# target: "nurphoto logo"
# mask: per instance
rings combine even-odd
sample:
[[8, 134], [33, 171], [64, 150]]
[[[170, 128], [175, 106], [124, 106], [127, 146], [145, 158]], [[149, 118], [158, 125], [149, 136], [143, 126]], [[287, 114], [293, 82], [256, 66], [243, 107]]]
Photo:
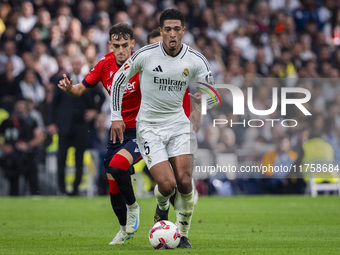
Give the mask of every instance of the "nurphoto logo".
[[[217, 105], [216, 96], [222, 105], [220, 96], [215, 89], [219, 89], [221, 92], [226, 89], [231, 93], [232, 99], [232, 111], [233, 115], [245, 115], [246, 111], [245, 106], [247, 106], [247, 110], [253, 115], [260, 116], [268, 116], [274, 113], [278, 109], [278, 105], [280, 105], [280, 112], [281, 116], [287, 116], [287, 106], [292, 105], [296, 107], [306, 116], [310, 116], [312, 115], [304, 105], [306, 103], [311, 99], [311, 92], [305, 88], [297, 87], [281, 87], [280, 90], [276, 87], [272, 88], [271, 108], [267, 109], [256, 109], [253, 100], [253, 87], [248, 87], [246, 93], [248, 94], [245, 96], [243, 91], [237, 86], [230, 84], [215, 84], [214, 87], [203, 83], [197, 82], [206, 86], [215, 93], [216, 97], [208, 90], [203, 88], [197, 88], [207, 93], [202, 93], [201, 109], [202, 115], [207, 115], [207, 102], [212, 98]], [[213, 119], [213, 126], [229, 124], [231, 128], [234, 125], [239, 125], [251, 127], [262, 127], [267, 122], [271, 123], [272, 128], [276, 122], [280, 122], [283, 127], [293, 127], [297, 126], [298, 122], [296, 119], [265, 119], [262, 117], [254, 119], [246, 119], [236, 122], [232, 120], [224, 119]]]

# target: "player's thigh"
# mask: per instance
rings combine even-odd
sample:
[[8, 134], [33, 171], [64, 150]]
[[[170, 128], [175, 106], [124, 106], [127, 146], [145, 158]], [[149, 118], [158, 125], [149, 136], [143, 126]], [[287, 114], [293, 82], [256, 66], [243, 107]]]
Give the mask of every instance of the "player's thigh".
[[[130, 152], [124, 148], [120, 150], [115, 154], [114, 155], [111, 160], [109, 164], [110, 165], [113, 163], [111, 162], [115, 160], [115, 155], [119, 154], [120, 155], [127, 159], [129, 161], [130, 165], [131, 168], [132, 163], [133, 165], [134, 159]], [[111, 174], [107, 173], [106, 175], [107, 175], [108, 180], [114, 180], [113, 176]]]
[[184, 154], [186, 155], [181, 155], [173, 157], [172, 156], [169, 160], [171, 165], [174, 172], [175, 177], [179, 191], [182, 193], [187, 193], [191, 191], [192, 189], [192, 181], [191, 183], [193, 164], [193, 156], [189, 154]]
[[140, 161], [142, 158], [137, 142], [137, 140], [135, 137], [131, 139], [116, 153], [126, 157], [130, 163], [130, 165], [132, 165]]
[[107, 150], [106, 154], [104, 158], [104, 165], [106, 169], [117, 153], [123, 156], [129, 161], [130, 165], [136, 163], [142, 158], [136, 141], [136, 133], [135, 129], [131, 130], [126, 130], [124, 133], [124, 140], [122, 144], [118, 141], [114, 144], [109, 139], [108, 143]]
[[157, 163], [150, 168], [150, 172], [153, 177], [158, 185], [158, 188], [160, 192], [164, 195], [168, 195], [173, 191], [176, 186], [176, 182], [174, 174], [168, 160]]
[[142, 157], [140, 153], [136, 142], [136, 139], [131, 139], [131, 141], [130, 141], [123, 146], [120, 150], [113, 155], [108, 165], [108, 167], [115, 167], [124, 170], [128, 171], [131, 175], [135, 172], [134, 168], [134, 164], [139, 162], [142, 158]]
[[130, 165], [134, 164], [133, 163], [133, 158], [129, 151], [123, 148], [124, 149], [119, 150], [115, 155], [119, 154], [120, 155], [124, 157], [129, 161]]

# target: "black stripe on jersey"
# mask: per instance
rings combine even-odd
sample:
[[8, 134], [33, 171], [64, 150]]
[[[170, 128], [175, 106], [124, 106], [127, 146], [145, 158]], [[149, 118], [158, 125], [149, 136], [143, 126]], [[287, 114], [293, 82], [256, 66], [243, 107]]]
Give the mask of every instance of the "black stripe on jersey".
[[[121, 91], [120, 89], [118, 90], [117, 93], [117, 106], [118, 110], [121, 110], [121, 108], [119, 104], [120, 99], [120, 95]], [[120, 84], [119, 83], [119, 88], [121, 87], [121, 84], [126, 80], [126, 76], [124, 76]]]
[[131, 57], [131, 60], [133, 60], [141, 53], [145, 51], [159, 47], [159, 46], [158, 42], [157, 44], [153, 44], [146, 46], [133, 54]]
[[[113, 104], [113, 108], [116, 112], [118, 107], [117, 100], [117, 95], [120, 87], [121, 81], [124, 77], [124, 75], [125, 74], [121, 73], [115, 83], [116, 84], [112, 84], [116, 87], [114, 87], [114, 91], [113, 91], [110, 93], [115, 93], [116, 97], [116, 100], [112, 102]], [[118, 100], [119, 102], [119, 99]]]
[[[113, 87], [111, 89], [111, 93], [116, 93], [118, 79], [119, 80], [123, 74], [120, 74], [120, 75], [117, 80], [114, 84], [111, 85], [115, 87]], [[115, 109], [116, 107], [115, 101], [112, 102], [113, 106], [114, 111], [115, 110], [117, 109]]]
[[119, 76], [119, 80], [117, 80], [117, 85], [115, 89], [116, 96], [116, 100], [115, 103], [117, 111], [120, 110], [119, 104], [120, 98], [120, 88], [123, 82], [125, 81], [126, 77], [124, 74], [122, 74]]
[[205, 57], [200, 53], [191, 49], [189, 49], [189, 53], [190, 52], [194, 54], [200, 58], [202, 59], [206, 66], [208, 72], [212, 71], [210, 70], [210, 66]]
[[189, 48], [188, 46], [187, 46], [185, 51], [181, 58], [179, 59], [182, 59], [185, 55]]

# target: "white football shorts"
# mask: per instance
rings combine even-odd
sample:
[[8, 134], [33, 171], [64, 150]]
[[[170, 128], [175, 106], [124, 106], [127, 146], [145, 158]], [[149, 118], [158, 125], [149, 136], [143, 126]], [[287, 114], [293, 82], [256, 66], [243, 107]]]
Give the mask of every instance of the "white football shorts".
[[195, 155], [197, 148], [197, 139], [190, 122], [173, 123], [168, 125], [163, 125], [147, 122], [137, 122], [137, 126], [136, 130], [137, 136], [137, 144], [145, 162], [149, 169], [158, 163], [169, 160], [169, 158], [181, 155], [190, 154]]

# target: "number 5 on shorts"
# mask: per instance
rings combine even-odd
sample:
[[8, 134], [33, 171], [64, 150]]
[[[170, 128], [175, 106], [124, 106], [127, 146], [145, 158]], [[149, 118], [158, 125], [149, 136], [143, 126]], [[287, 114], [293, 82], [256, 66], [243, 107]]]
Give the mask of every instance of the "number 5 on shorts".
[[149, 155], [150, 151], [150, 146], [149, 148], [147, 140], [144, 144], [145, 155]]

